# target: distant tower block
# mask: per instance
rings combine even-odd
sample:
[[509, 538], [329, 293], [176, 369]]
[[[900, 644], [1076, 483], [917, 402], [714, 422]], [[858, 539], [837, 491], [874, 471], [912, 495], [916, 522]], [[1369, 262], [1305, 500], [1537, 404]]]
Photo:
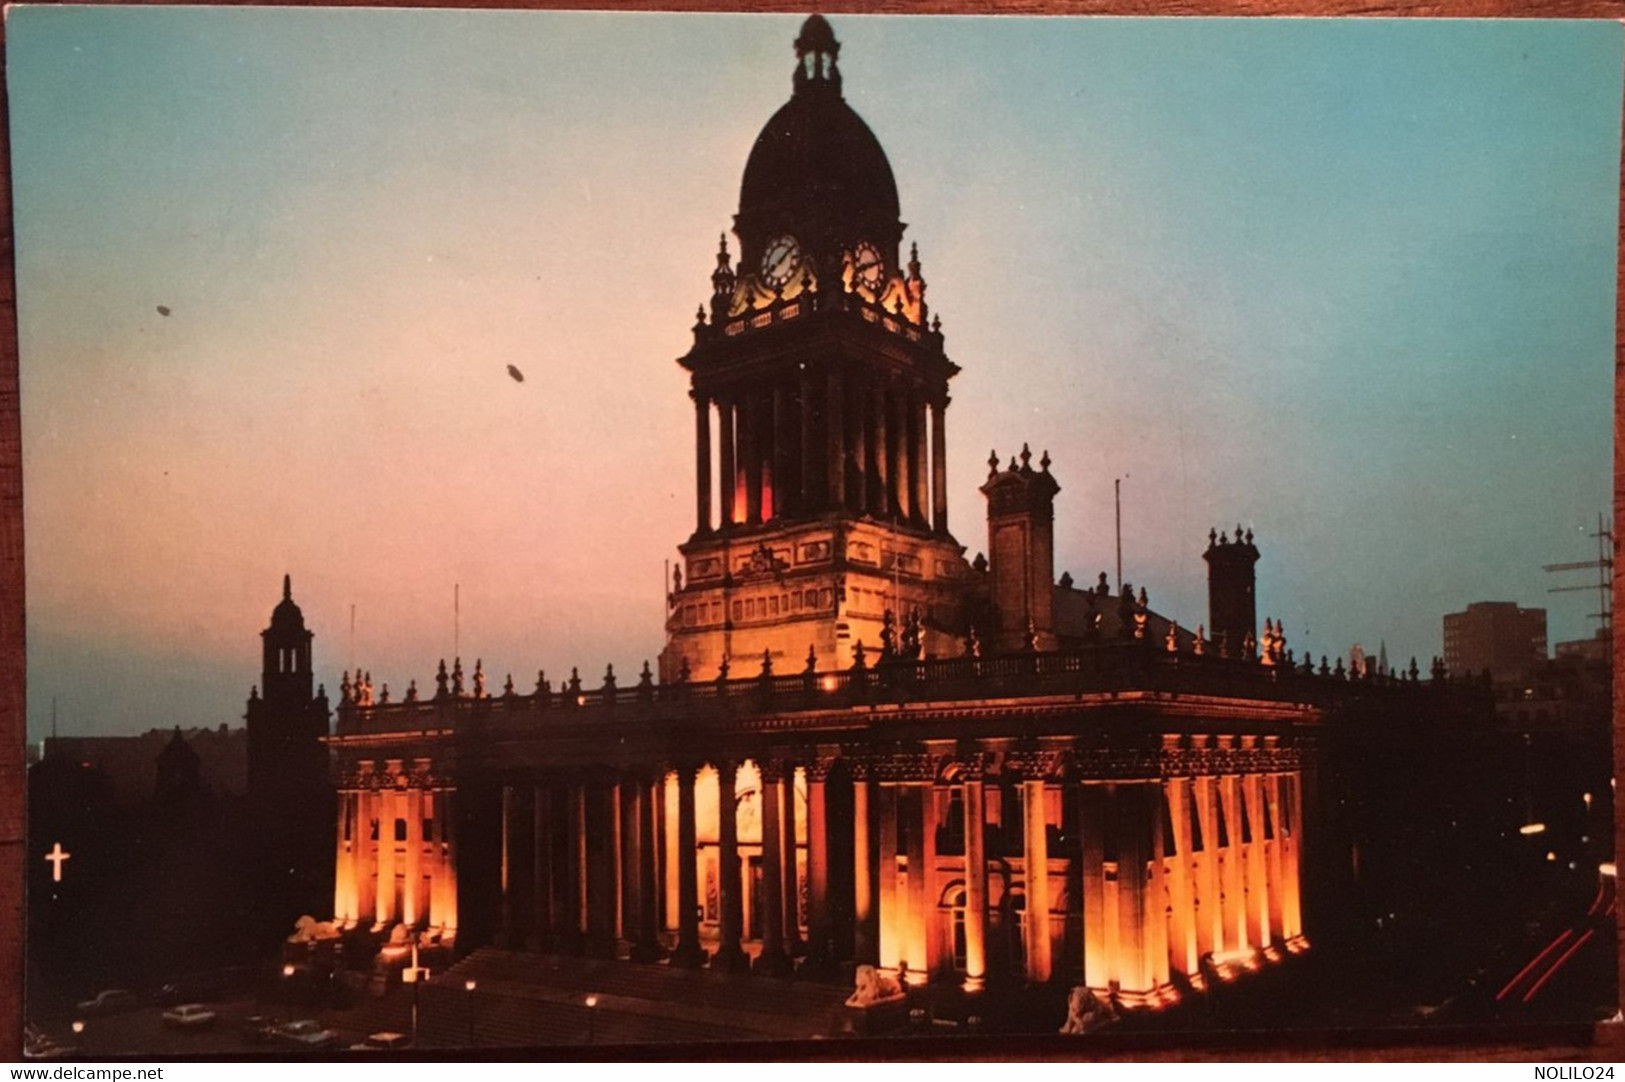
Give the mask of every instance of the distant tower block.
[[1255, 566], [1259, 556], [1251, 530], [1244, 531], [1238, 524], [1234, 539], [1225, 534], [1210, 531], [1209, 546], [1203, 556], [1209, 567], [1209, 624], [1212, 640], [1229, 656], [1240, 656], [1249, 637], [1256, 639]]
[[1055, 650], [1053, 539], [1054, 499], [1060, 487], [1049, 472], [1050, 460], [1046, 451], [1037, 470], [1032, 469], [1030, 451], [1025, 445], [1018, 460], [1012, 459], [1008, 469], [1000, 470], [996, 452], [989, 459], [990, 474], [981, 489], [988, 501], [988, 539], [990, 562], [992, 607], [997, 614], [993, 649], [1002, 652], [1024, 649], [1030, 633], [1038, 650]]

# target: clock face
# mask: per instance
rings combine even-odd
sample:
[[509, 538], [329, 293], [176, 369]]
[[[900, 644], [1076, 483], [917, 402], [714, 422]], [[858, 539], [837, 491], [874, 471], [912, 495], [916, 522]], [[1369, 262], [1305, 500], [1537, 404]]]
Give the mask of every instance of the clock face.
[[865, 241], [859, 244], [854, 253], [854, 272], [857, 283], [871, 292], [876, 292], [884, 280], [886, 270], [883, 258], [873, 244]]
[[787, 284], [800, 266], [801, 254], [798, 242], [792, 236], [784, 235], [770, 241], [764, 253], [761, 266], [761, 277], [768, 286], [777, 289]]

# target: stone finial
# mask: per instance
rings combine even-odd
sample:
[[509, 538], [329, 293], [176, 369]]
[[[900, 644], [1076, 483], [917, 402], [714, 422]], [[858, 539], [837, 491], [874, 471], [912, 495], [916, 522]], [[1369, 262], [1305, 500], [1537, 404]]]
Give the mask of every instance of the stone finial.
[[985, 554], [978, 552], [972, 563], [973, 571], [980, 573], [987, 572], [989, 564]]
[[460, 656], [454, 659], [454, 664], [452, 672], [452, 692], [455, 697], [463, 697], [464, 693], [464, 687], [463, 670], [461, 665]]
[[1246, 532], [1245, 539], [1246, 543], [1250, 545], [1253, 543], [1254, 538], [1253, 533], [1249, 527]]
[[1210, 528], [1209, 540], [1210, 548], [1217, 544], [1218, 538], [1218, 534], [1216, 528]]
[[981, 645], [975, 625], [970, 625], [966, 634], [965, 657], [979, 658], [981, 654]]
[[866, 653], [864, 645], [860, 638], [855, 645], [853, 654], [854, 660], [852, 667], [854, 671], [862, 671], [866, 669]]
[[1243, 643], [1243, 656], [1247, 661], [1255, 660], [1257, 649], [1257, 642], [1253, 633], [1249, 631], [1244, 638]]
[[1199, 624], [1193, 643], [1193, 651], [1196, 655], [1200, 656], [1205, 654], [1205, 625]]
[[762, 667], [760, 675], [763, 680], [770, 679], [773, 675], [773, 664], [770, 649], [764, 648], [762, 659]]
[[940, 317], [933, 314], [931, 328], [933, 333], [939, 335], [941, 334], [941, 324]]
[[729, 678], [729, 674], [731, 666], [731, 660], [729, 655], [724, 655], [720, 661], [717, 679], [718, 683], [726, 683]]
[[990, 451], [990, 456], [988, 460], [989, 470], [989, 479], [997, 475], [1000, 460], [996, 449]]
[[1339, 679], [1346, 679], [1347, 674], [1344, 666], [1341, 654], [1336, 660], [1332, 673], [1333, 676]]
[[1223, 546], [1228, 544], [1228, 532], [1220, 532], [1218, 545]]
[[1098, 576], [1095, 591], [1098, 596], [1109, 596], [1110, 592], [1110, 586], [1107, 573], [1105, 571], [1101, 571]]
[[888, 659], [895, 655], [896, 649], [896, 639], [894, 629], [894, 615], [892, 610], [888, 608], [883, 613], [881, 636], [881, 659]]
[[567, 690], [572, 699], [580, 695], [582, 684], [579, 675], [578, 668], [573, 666], [571, 670], [571, 676], [567, 686]]
[[648, 659], [645, 659], [640, 673], [639, 682], [639, 686], [650, 686], [653, 682], [653, 673]]
[[545, 670], [539, 669], [536, 680], [536, 684], [534, 693], [539, 696], [549, 695], [551, 691], [550, 683], [545, 676]]
[[1148, 597], [1146, 589], [1142, 586], [1139, 591], [1137, 600], [1137, 604], [1142, 608], [1148, 607]]
[[503, 698], [512, 698], [516, 695], [512, 673], [507, 673], [503, 690]]
[[1031, 472], [1030, 464], [1031, 456], [1029, 445], [1024, 442], [1020, 454], [1021, 472]]
[[1071, 590], [1074, 585], [1074, 581], [1069, 571], [1064, 571], [1057, 583], [1061, 588]]
[[250, 701], [259, 700], [259, 693], [257, 685], [251, 685]]
[[1030, 653], [1037, 652], [1037, 638], [1035, 625], [1030, 615], [1026, 621], [1023, 636], [1023, 651]]
[[448, 693], [448, 675], [445, 661], [442, 657], [439, 662], [436, 678], [437, 688], [436, 698], [444, 698]]
[[1331, 671], [1326, 654], [1322, 654], [1318, 671], [1319, 675], [1324, 676], [1331, 676]]
[[1040, 468], [1043, 473], [1048, 473], [1052, 461], [1046, 448], [1042, 453], [1040, 461]]
[[804, 671], [808, 674], [812, 674], [816, 672], [817, 657], [814, 644], [810, 643]]
[[404, 701], [410, 703], [419, 701], [419, 693], [414, 679], [409, 680], [409, 686], [405, 695]]
[[617, 683], [612, 663], [606, 664], [606, 671], [603, 678], [602, 689], [607, 692], [612, 692], [616, 689]]
[[1166, 650], [1170, 653], [1176, 653], [1178, 649], [1178, 628], [1176, 623], [1170, 622], [1165, 641]]
[[352, 695], [353, 689], [349, 671], [347, 668], [343, 673], [340, 686], [341, 697], [340, 698], [341, 703], [351, 703], [353, 700]]
[[486, 677], [483, 671], [482, 659], [477, 658], [473, 678], [473, 697], [482, 699], [487, 697], [486, 684]]

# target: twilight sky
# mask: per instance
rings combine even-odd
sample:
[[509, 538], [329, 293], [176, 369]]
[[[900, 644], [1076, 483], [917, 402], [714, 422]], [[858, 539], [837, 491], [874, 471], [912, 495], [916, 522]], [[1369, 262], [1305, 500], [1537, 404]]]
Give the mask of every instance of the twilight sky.
[[[53, 696], [66, 733], [136, 732], [155, 725], [237, 724], [284, 571], [315, 632], [318, 675], [332, 693], [349, 663], [400, 690], [453, 650], [452, 584], [460, 583], [462, 654], [529, 689], [539, 667], [595, 682], [611, 660], [625, 683], [662, 645], [662, 563], [693, 527], [692, 413], [678, 366], [756, 132], [789, 93], [796, 17], [22, 6], [8, 11], [29, 568], [29, 732], [47, 733]], [[1594, 557], [1588, 533], [1608, 504], [1622, 28], [1612, 23], [837, 18], [846, 95], [886, 147], [959, 376], [948, 418], [951, 526], [971, 556], [986, 545], [980, 484], [989, 450], [1049, 449], [1058, 481], [1057, 567], [1085, 580], [1112, 564], [1112, 478], [1123, 475], [1125, 576], [1187, 626], [1206, 620], [1204, 548], [1209, 525], [1250, 525], [1260, 545], [1259, 615], [1284, 618], [1290, 647], [1331, 654], [1385, 640], [1394, 660], [1441, 652], [1440, 615], [1490, 598], [1549, 608], [1552, 641], [1590, 635], [1595, 594], [1545, 592], [1586, 578], [1542, 574], [1541, 564]]]

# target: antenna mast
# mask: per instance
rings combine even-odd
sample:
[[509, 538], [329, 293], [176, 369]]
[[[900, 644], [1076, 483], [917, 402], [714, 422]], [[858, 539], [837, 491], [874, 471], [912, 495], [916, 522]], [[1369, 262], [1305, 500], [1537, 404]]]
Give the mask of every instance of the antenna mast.
[[1613, 535], [1603, 515], [1599, 512], [1596, 532], [1587, 536], [1598, 541], [1598, 557], [1594, 560], [1561, 563], [1542, 566], [1545, 572], [1562, 572], [1594, 569], [1598, 570], [1598, 579], [1594, 585], [1550, 587], [1548, 593], [1596, 590], [1599, 600], [1599, 611], [1587, 616], [1600, 621], [1600, 630], [1605, 632], [1611, 629], [1612, 617], [1612, 571], [1614, 563], [1612, 552]]

